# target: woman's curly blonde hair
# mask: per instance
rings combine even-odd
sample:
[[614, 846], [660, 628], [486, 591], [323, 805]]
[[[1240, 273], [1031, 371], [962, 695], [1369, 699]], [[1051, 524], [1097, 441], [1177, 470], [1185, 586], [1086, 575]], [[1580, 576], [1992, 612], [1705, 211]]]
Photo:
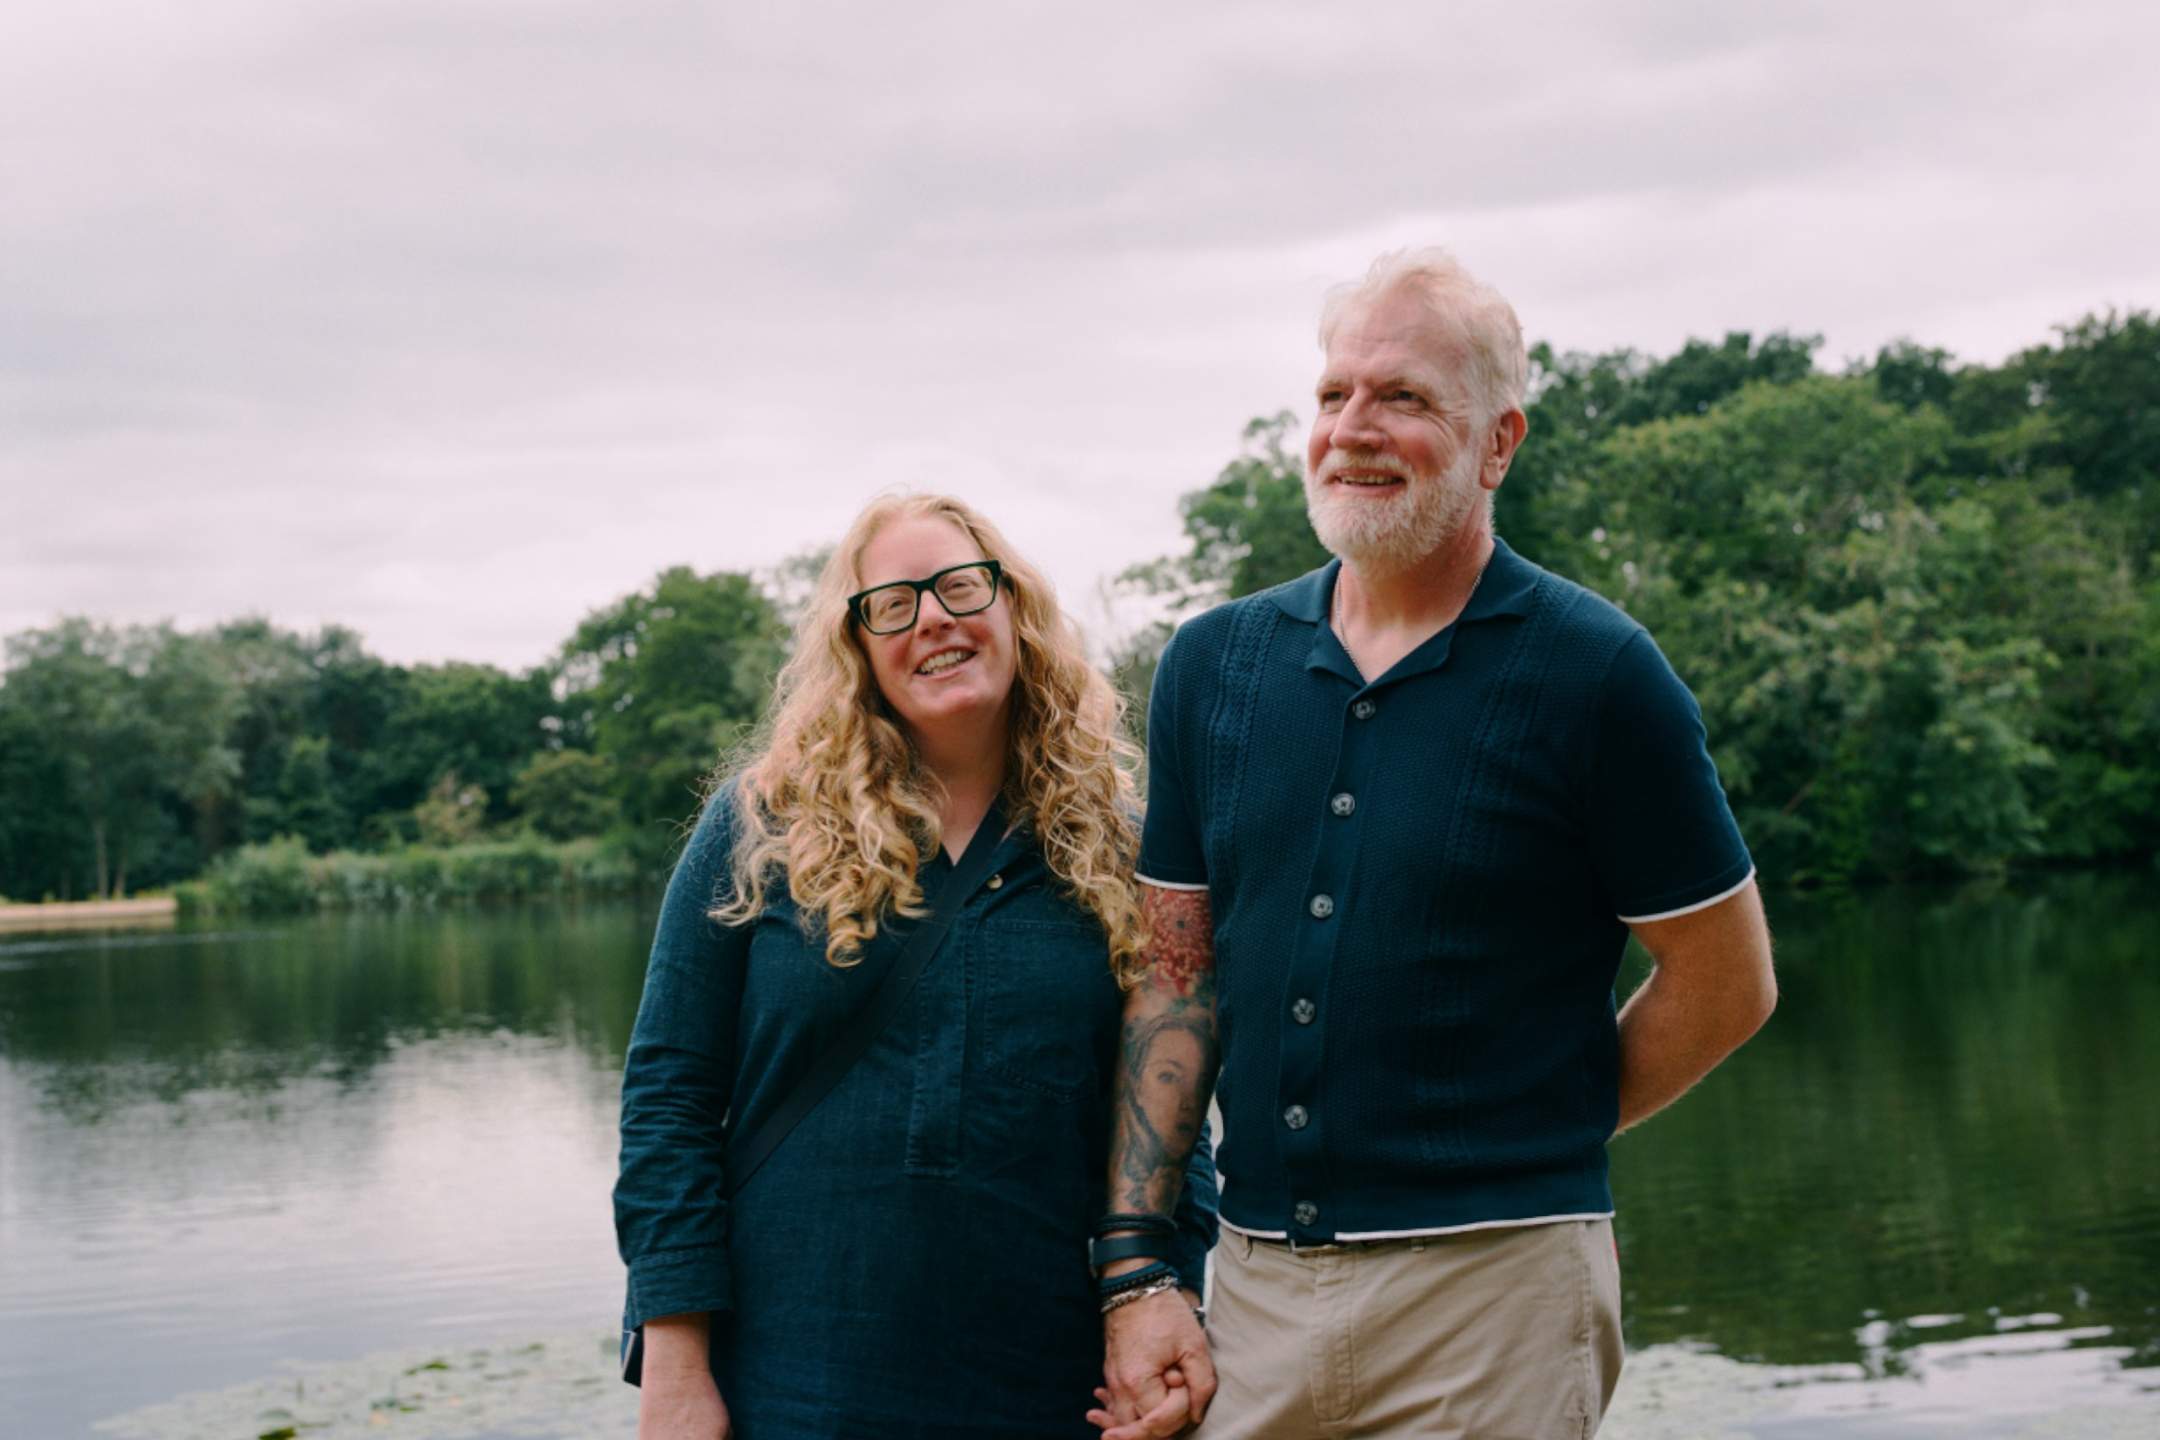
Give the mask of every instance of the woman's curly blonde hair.
[[1062, 890], [1101, 922], [1114, 974], [1128, 975], [1144, 938], [1138, 893], [1132, 874], [1139, 838], [1132, 771], [1138, 754], [1121, 727], [1123, 699], [1086, 657], [1077, 631], [1061, 610], [1048, 580], [972, 507], [947, 496], [880, 497], [859, 515], [828, 560], [797, 628], [794, 654], [782, 670], [765, 720], [740, 767], [736, 786], [737, 836], [732, 859], [733, 898], [710, 912], [721, 924], [743, 924], [763, 911], [771, 884], [785, 882], [808, 934], [823, 934], [827, 961], [836, 966], [855, 965], [887, 914], [924, 914], [918, 868], [940, 843], [940, 791], [881, 692], [855, 632], [847, 598], [862, 587], [861, 557], [877, 533], [896, 521], [932, 517], [953, 523], [1002, 568], [1018, 649], [1003, 797], [1006, 819], [1031, 831]]

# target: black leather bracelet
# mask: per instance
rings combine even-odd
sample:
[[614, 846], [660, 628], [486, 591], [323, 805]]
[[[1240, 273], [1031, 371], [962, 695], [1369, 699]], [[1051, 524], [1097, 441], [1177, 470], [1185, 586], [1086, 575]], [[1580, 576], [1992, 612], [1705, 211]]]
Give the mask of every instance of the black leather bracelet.
[[1108, 1266], [1119, 1261], [1136, 1258], [1163, 1259], [1173, 1237], [1165, 1234], [1123, 1234], [1111, 1237], [1090, 1239], [1088, 1246], [1090, 1269], [1098, 1274]]
[[1172, 1216], [1151, 1212], [1109, 1213], [1096, 1222], [1092, 1234], [1099, 1238], [1122, 1232], [1136, 1232], [1166, 1235], [1176, 1234], [1176, 1224]]

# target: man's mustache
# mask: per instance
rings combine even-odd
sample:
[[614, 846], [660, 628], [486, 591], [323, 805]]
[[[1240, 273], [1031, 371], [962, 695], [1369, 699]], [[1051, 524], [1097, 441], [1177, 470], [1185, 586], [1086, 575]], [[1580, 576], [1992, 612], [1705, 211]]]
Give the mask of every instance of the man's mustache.
[[1416, 478], [1414, 470], [1400, 457], [1385, 452], [1331, 448], [1323, 459], [1315, 479], [1324, 484], [1334, 479], [1345, 469], [1381, 471], [1409, 481]]

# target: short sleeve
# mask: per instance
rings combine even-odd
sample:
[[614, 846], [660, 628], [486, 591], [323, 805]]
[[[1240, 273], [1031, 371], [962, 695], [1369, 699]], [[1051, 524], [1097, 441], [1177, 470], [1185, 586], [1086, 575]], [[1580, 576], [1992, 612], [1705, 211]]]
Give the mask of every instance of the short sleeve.
[[1180, 740], [1193, 730], [1179, 709], [1181, 685], [1178, 674], [1186, 658], [1180, 633], [1172, 636], [1159, 661], [1152, 686], [1148, 717], [1147, 809], [1137, 873], [1141, 881], [1170, 888], [1204, 889], [1208, 880], [1202, 835], [1196, 820], [1198, 809], [1187, 783], [1188, 767]]
[[625, 1326], [633, 1329], [649, 1317], [729, 1309], [723, 1140], [732, 1087], [734, 1011], [739, 1004], [747, 930], [719, 925], [708, 914], [719, 898], [733, 846], [733, 787], [717, 793], [705, 809], [671, 877], [658, 921], [638, 1014], [628, 1045], [622, 1091], [620, 1166], [613, 1202], [619, 1249], [629, 1273]]
[[1699, 705], [1647, 633], [1638, 631], [1616, 654], [1599, 695], [1592, 761], [1588, 830], [1596, 866], [1618, 918], [1629, 923], [1668, 918], [1706, 907], [1740, 889], [1754, 870], [1711, 759]]

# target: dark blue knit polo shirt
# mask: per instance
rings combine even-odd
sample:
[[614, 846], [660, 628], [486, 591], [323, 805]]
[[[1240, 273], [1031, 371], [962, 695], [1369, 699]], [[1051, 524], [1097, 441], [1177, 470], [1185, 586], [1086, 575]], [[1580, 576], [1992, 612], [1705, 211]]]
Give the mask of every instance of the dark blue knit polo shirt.
[[1707, 751], [1698, 707], [1645, 630], [1607, 601], [1522, 559], [1501, 542], [1463, 615], [1368, 685], [1326, 622], [1338, 564], [1203, 614], [1177, 630], [1156, 676], [1149, 726], [1149, 805], [1139, 872], [1150, 883], [1208, 889], [1214, 916], [1222, 1063], [1222, 1221], [1249, 1233], [1317, 1242], [1610, 1214], [1605, 1145], [1616, 1125], [1618, 1052], [1613, 985], [1631, 921], [1698, 909], [1739, 889], [1753, 871]]

